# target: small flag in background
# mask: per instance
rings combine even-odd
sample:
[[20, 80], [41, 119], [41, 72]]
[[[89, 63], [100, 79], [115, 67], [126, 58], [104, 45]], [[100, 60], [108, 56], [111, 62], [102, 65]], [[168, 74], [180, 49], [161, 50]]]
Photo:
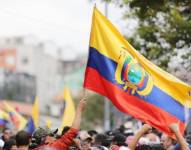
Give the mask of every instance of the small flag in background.
[[39, 117], [39, 101], [38, 97], [36, 97], [33, 104], [32, 109], [32, 116], [28, 118], [28, 122], [26, 127], [26, 131], [30, 133], [32, 136], [32, 134], [37, 127], [38, 127]]
[[189, 91], [191, 90], [191, 86], [183, 82], [156, 66], [144, 57], [130, 45], [111, 23], [108, 19], [101, 14], [95, 7], [94, 9], [90, 39], [89, 56], [85, 74], [84, 85], [85, 88], [89, 89], [108, 97], [119, 110], [145, 122], [162, 131], [167, 133], [168, 135], [172, 135], [171, 130], [167, 127], [172, 123], [178, 123], [181, 133], [183, 134], [186, 124], [184, 106], [188, 107], [188, 111], [191, 115], [191, 98], [189, 95]]
[[34, 122], [32, 117], [29, 117], [28, 120], [27, 124], [26, 129], [27, 132], [30, 133], [31, 136], [33, 132], [34, 132], [35, 128]]
[[6, 123], [10, 120], [9, 115], [10, 114], [8, 114], [2, 110], [0, 110], [0, 126], [4, 126], [2, 127], [6, 126]]
[[10, 105], [7, 103], [5, 102], [3, 103], [5, 107], [5, 111], [8, 113], [11, 121], [13, 123], [17, 130], [21, 130], [24, 129], [27, 123], [27, 120], [20, 114]]
[[52, 122], [50, 118], [49, 117], [46, 121], [46, 127], [48, 127], [50, 129], [52, 126]]
[[60, 129], [63, 130], [61, 129], [65, 126], [71, 126], [73, 122], [75, 115], [75, 108], [74, 103], [71, 96], [70, 91], [68, 87], [65, 87], [64, 90], [63, 94], [63, 98], [65, 102], [65, 107], [62, 120], [62, 124]]
[[38, 127], [39, 117], [39, 101], [38, 97], [36, 97], [33, 104], [32, 109], [32, 117], [35, 127]]

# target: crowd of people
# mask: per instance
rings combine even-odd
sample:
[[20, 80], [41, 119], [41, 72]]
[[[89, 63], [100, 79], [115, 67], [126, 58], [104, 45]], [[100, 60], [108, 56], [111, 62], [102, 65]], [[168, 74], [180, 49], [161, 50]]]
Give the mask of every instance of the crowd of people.
[[86, 104], [86, 100], [81, 100], [77, 107], [75, 118], [71, 127], [67, 126], [63, 129], [61, 134], [58, 134], [58, 130], [52, 130], [47, 127], [40, 127], [35, 130], [32, 135], [23, 130], [16, 133], [16, 135], [12, 135], [10, 129], [6, 128], [3, 130], [0, 142], [0, 148], [3, 150], [33, 150], [31, 149], [38, 150], [189, 150], [189, 144], [191, 144], [191, 135], [188, 134], [186, 138], [181, 135], [177, 124], [173, 124], [169, 125], [169, 127], [174, 135], [173, 138], [152, 128], [149, 124], [144, 124], [141, 129], [134, 133], [132, 132], [125, 132], [126, 130], [124, 126], [114, 130], [103, 133], [99, 133], [94, 130], [84, 131], [80, 130], [81, 118], [82, 113], [85, 108]]

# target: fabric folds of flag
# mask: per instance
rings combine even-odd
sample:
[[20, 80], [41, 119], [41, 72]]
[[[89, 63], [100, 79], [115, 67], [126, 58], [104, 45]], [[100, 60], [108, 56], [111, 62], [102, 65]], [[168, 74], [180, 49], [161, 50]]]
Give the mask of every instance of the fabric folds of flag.
[[3, 103], [5, 107], [5, 110], [9, 115], [11, 121], [14, 125], [17, 130], [22, 130], [26, 127], [27, 121], [24, 117], [15, 110], [12, 106], [5, 102]]
[[75, 115], [75, 106], [71, 96], [70, 91], [68, 87], [65, 87], [64, 90], [63, 94], [63, 98], [65, 102], [65, 107], [63, 115], [62, 124], [60, 129], [61, 129], [65, 126], [71, 126], [73, 122]]
[[164, 71], [149, 61], [133, 48], [117, 30], [96, 8], [94, 8], [90, 38], [89, 57], [85, 74], [84, 85], [85, 88], [89, 89], [108, 97], [119, 110], [145, 122], [162, 131], [170, 135], [173, 135], [168, 127], [171, 123], [178, 123], [181, 133], [183, 133], [185, 128], [185, 113], [184, 108], [187, 107], [191, 115], [191, 95], [189, 94], [191, 90], [191, 86], [190, 86]]

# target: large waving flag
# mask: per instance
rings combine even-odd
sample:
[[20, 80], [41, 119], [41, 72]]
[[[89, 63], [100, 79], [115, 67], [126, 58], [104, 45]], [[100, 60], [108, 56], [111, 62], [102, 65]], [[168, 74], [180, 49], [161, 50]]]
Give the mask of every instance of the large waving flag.
[[20, 130], [24, 129], [27, 123], [27, 120], [20, 114], [11, 106], [7, 103], [6, 102], [2, 103], [4, 104], [6, 112], [8, 113], [11, 121], [13, 123], [17, 130]]
[[63, 96], [63, 97], [65, 101], [66, 106], [65, 104], [65, 109], [63, 115], [62, 124], [60, 129], [61, 129], [65, 126], [71, 126], [73, 122], [75, 115], [75, 108], [74, 103], [73, 101], [68, 87], [65, 87], [64, 89]]
[[89, 57], [85, 74], [84, 87], [108, 97], [119, 110], [145, 122], [166, 133], [171, 135], [171, 130], [167, 127], [172, 123], [178, 123], [180, 128], [181, 133], [183, 133], [185, 126], [185, 114], [184, 107], [188, 107], [190, 114], [191, 100], [191, 86], [184, 83], [170, 74], [164, 71], [149, 61], [133, 48], [117, 30], [95, 7], [94, 9], [90, 41]]
[[34, 123], [35, 127], [38, 127], [39, 117], [39, 101], [38, 97], [36, 97], [34, 103], [33, 102], [32, 113], [32, 119]]

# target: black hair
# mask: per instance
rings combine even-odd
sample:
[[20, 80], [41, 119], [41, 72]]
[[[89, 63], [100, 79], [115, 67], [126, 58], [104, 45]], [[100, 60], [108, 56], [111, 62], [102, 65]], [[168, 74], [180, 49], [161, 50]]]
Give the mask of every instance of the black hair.
[[90, 136], [93, 136], [98, 134], [98, 132], [94, 130], [89, 130], [88, 133]]
[[155, 144], [153, 145], [140, 145], [135, 148], [135, 150], [165, 150], [163, 146], [159, 144]]
[[65, 126], [62, 131], [61, 135], [63, 135], [72, 127], [66, 126]]
[[146, 145], [140, 145], [136, 147], [135, 150], [152, 150], [151, 147], [152, 146]]
[[10, 129], [5, 127], [2, 132], [4, 133], [6, 130], [10, 130]]
[[103, 134], [97, 134], [95, 138], [95, 143], [101, 145], [102, 141], [107, 139], [107, 135]]
[[16, 144], [18, 147], [21, 146], [26, 146], [30, 144], [30, 141], [31, 137], [29, 133], [23, 130], [21, 131], [19, 131], [16, 135]]
[[111, 142], [112, 141], [108, 138], [110, 137], [105, 134], [97, 134], [95, 137], [95, 145], [103, 146], [108, 147], [110, 146]]
[[160, 144], [153, 144], [155, 145], [151, 145], [152, 150], [165, 150], [165, 148]]
[[102, 141], [101, 145], [107, 147], [109, 147], [111, 144], [111, 140], [110, 139], [106, 139]]
[[[3, 134], [2, 136], [1, 138], [4, 142], [8, 140], [9, 139], [5, 139], [5, 136]], [[2, 131], [2, 133], [4, 134], [6, 130], [10, 130], [9, 131], [11, 130], [8, 128], [4, 128]]]
[[14, 139], [10, 139], [6, 141], [5, 142], [3, 148], [3, 150], [11, 150], [12, 146], [15, 145], [16, 145], [16, 140]]
[[126, 138], [123, 134], [116, 134], [113, 139], [112, 142], [115, 142], [116, 145], [121, 146], [127, 146], [126, 142], [125, 144]]

